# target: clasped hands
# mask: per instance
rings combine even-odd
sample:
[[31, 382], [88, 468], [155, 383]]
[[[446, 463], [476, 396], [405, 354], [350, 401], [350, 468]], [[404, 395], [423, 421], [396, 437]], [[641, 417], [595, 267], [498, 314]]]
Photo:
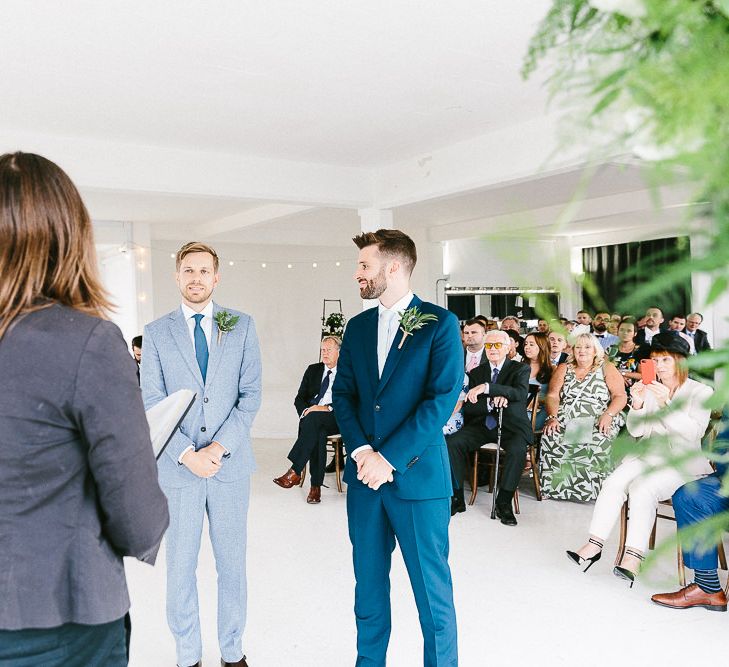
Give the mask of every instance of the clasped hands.
[[191, 449], [182, 456], [181, 462], [194, 474], [199, 477], [206, 478], [213, 477], [220, 469], [222, 465], [222, 458], [226, 451], [224, 447], [215, 440], [211, 444], [197, 451]]
[[[484, 383], [470, 389], [466, 396], [466, 400], [472, 403], [476, 403], [480, 395], [485, 393], [486, 384]], [[508, 399], [503, 396], [496, 396], [491, 398], [494, 408], [504, 408], [508, 407]]]
[[378, 490], [384, 483], [393, 482], [393, 468], [379, 453], [373, 450], [365, 449], [357, 454], [356, 460], [357, 468], [357, 478], [373, 490]]
[[645, 401], [647, 391], [654, 395], [659, 407], [665, 406], [668, 400], [671, 391], [664, 385], [654, 380], [651, 384], [646, 385], [641, 382], [637, 382], [632, 386], [630, 391], [632, 399], [632, 408], [637, 409], [641, 409]]

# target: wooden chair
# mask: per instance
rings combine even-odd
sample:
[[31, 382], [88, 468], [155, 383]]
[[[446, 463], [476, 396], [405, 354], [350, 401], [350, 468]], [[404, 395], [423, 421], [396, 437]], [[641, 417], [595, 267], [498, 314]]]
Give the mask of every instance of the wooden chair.
[[[341, 434], [327, 435], [326, 448], [326, 453], [332, 452], [334, 454], [336, 482], [337, 489], [339, 493], [343, 493], [342, 481], [343, 459], [343, 443]], [[306, 464], [301, 474], [300, 488], [304, 486], [308, 466]]]
[[[625, 544], [627, 533], [627, 524], [629, 516], [629, 503], [627, 500], [623, 505], [621, 512], [620, 523], [619, 545], [615, 562], [616, 566], [620, 564], [625, 550]], [[656, 532], [658, 519], [676, 521], [675, 514], [665, 514], [661, 513], [662, 508], [673, 509], [671, 499], [660, 502], [656, 513], [656, 517], [649, 541], [648, 547], [652, 550], [655, 548]], [[682, 549], [680, 538], [677, 542], [677, 567], [679, 583], [682, 588], [686, 585], [685, 572]], [[727, 559], [721, 538], [717, 544], [720, 569], [727, 570]]]

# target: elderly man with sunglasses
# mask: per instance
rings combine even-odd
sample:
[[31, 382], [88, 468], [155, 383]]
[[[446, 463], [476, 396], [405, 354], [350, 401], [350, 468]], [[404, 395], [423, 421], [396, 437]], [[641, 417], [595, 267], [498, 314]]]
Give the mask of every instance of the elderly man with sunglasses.
[[497, 414], [499, 408], [503, 408], [502, 435], [501, 445], [506, 453], [503, 472], [496, 502], [497, 515], [504, 525], [515, 526], [517, 523], [512, 510], [512, 499], [522, 473], [528, 445], [533, 436], [526, 408], [530, 371], [529, 366], [507, 359], [510, 341], [505, 331], [492, 331], [487, 333], [485, 340], [485, 350], [488, 363], [476, 367], [469, 373], [469, 390], [463, 406], [464, 425], [461, 430], [446, 437], [455, 489], [451, 508], [451, 515], [465, 511], [463, 482], [468, 470], [468, 453], [478, 449], [484, 444], [497, 442]]

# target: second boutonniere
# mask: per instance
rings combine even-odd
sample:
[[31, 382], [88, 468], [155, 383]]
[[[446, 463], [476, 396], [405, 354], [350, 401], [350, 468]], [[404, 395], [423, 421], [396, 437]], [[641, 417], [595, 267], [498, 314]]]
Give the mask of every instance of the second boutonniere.
[[438, 317], [433, 314], [422, 313], [416, 305], [402, 312], [399, 322], [399, 327], [403, 334], [397, 349], [401, 349], [407, 337], [413, 334], [413, 332], [425, 326], [428, 322], [437, 321]]
[[213, 317], [218, 329], [217, 343], [220, 344], [223, 333], [228, 333], [233, 331], [241, 316], [235, 316], [224, 310], [216, 313]]

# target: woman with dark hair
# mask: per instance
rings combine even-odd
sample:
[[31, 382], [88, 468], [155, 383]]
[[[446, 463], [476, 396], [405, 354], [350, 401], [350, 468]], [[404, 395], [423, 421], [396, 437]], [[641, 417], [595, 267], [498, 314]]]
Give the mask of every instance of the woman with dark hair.
[[548, 386], [552, 375], [553, 369], [550, 359], [550, 346], [547, 333], [533, 332], [526, 336], [524, 342], [525, 363], [530, 363], [530, 385], [538, 387], [539, 392], [538, 401], [538, 407], [535, 425], [537, 430], [541, 430], [546, 419], [545, 403]]
[[510, 338], [510, 348], [507, 356], [510, 360], [520, 362], [523, 360], [522, 348], [523, 342], [518, 332], [512, 329], [506, 329], [505, 332]]
[[706, 404], [714, 391], [709, 387], [689, 378], [685, 361], [691, 349], [685, 341], [672, 331], [655, 334], [651, 342], [651, 358], [654, 362], [658, 381], [647, 384], [636, 382], [631, 389], [632, 402], [627, 419], [627, 428], [631, 435], [642, 440], [655, 439], [641, 447], [641, 453], [628, 455], [603, 484], [595, 505], [588, 541], [577, 552], [567, 551], [568, 558], [580, 566], [586, 564], [585, 571], [600, 558], [603, 546], [619, 516], [624, 502], [629, 502], [629, 517], [625, 552], [620, 565], [614, 568], [614, 574], [633, 583], [643, 557], [654, 524], [658, 502], [670, 498], [677, 489], [687, 482], [709, 475], [713, 471], [701, 448], [701, 441], [710, 420], [710, 409]]
[[98, 277], [90, 218], [75, 186], [57, 165], [37, 155], [18, 153], [0, 155], [0, 434], [0, 665], [122, 666], [128, 663], [129, 601], [122, 558], [129, 555], [153, 564], [168, 521], [167, 502], [157, 482], [157, 470], [135, 371], [120, 330], [105, 318], [110, 306]]

